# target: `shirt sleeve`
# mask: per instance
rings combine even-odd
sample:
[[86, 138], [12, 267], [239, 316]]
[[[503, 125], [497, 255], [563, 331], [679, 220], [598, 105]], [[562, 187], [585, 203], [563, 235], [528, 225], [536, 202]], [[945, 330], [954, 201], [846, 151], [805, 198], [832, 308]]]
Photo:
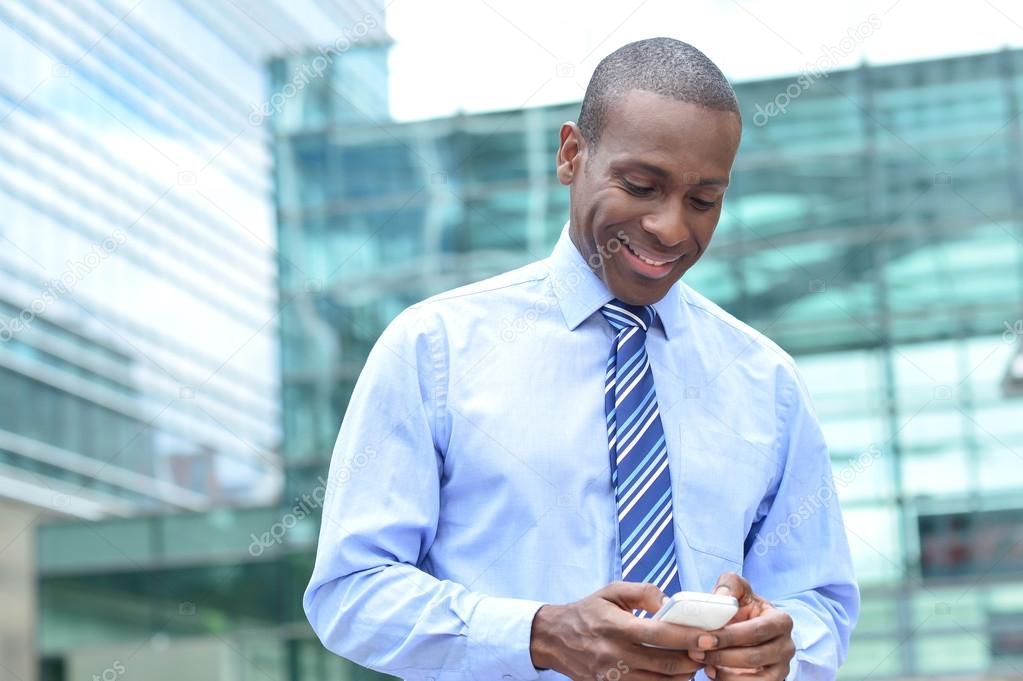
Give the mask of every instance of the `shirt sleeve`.
[[743, 572], [757, 593], [791, 616], [794, 623], [792, 636], [797, 650], [789, 676], [790, 680], [834, 679], [847, 654], [851, 632], [858, 617], [860, 601], [844, 526], [835, 489], [828, 450], [806, 389], [794, 368], [787, 366], [779, 397], [780, 428], [779, 452], [783, 462], [783, 471], [774, 497], [765, 516], [755, 525], [748, 540]]
[[447, 386], [446, 345], [439, 330], [425, 331], [427, 315], [413, 306], [397, 317], [376, 342], [354, 390], [333, 451], [324, 503], [315, 567], [302, 601], [308, 620], [326, 648], [363, 666], [408, 679], [533, 679], [539, 676], [531, 661], [529, 647], [532, 619], [542, 603], [480, 594], [452, 581], [437, 579], [420, 568], [436, 535], [441, 498], [442, 454], [445, 440], [443, 406]]

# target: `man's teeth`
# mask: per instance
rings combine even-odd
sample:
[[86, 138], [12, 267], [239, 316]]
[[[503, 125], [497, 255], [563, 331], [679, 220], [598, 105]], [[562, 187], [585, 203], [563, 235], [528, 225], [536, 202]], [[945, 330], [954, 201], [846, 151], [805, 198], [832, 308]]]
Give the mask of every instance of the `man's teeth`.
[[633, 248], [629, 247], [629, 250], [641, 260], [646, 263], [655, 266], [662, 266], [672, 261], [658, 261], [650, 259], [637, 252]]

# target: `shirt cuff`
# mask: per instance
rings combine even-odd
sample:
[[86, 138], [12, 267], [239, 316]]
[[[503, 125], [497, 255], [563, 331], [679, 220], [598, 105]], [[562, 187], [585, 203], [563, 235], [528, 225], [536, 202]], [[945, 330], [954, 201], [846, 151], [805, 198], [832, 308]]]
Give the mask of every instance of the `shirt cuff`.
[[796, 649], [786, 681], [813, 681], [834, 679], [838, 669], [837, 658], [837, 651], [833, 650], [834, 639], [826, 625], [802, 603], [775, 602], [774, 606], [788, 613], [793, 619], [792, 639]]
[[533, 665], [530, 652], [530, 641], [533, 618], [544, 602], [521, 599], [484, 596], [474, 608], [469, 625], [471, 644], [475, 651], [473, 665], [476, 678], [499, 679], [506, 681], [528, 681], [538, 678], [539, 672]]
[[802, 629], [795, 617], [793, 617], [794, 623], [791, 635], [796, 651], [790, 663], [790, 670], [785, 681], [797, 681], [799, 677], [800, 656], [805, 647], [802, 635]]

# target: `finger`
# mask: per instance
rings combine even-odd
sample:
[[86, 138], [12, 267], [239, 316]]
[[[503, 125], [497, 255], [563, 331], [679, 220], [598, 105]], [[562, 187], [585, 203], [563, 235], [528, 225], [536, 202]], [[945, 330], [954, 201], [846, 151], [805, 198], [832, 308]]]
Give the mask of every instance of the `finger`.
[[772, 665], [759, 670], [739, 669], [715, 668], [714, 676], [710, 676], [716, 681], [781, 681], [786, 678], [790, 670], [788, 662]]
[[610, 584], [596, 593], [603, 598], [614, 603], [624, 610], [633, 610], [638, 609], [653, 612], [659, 610], [666, 596], [659, 588], [652, 584], [620, 581]]
[[718, 650], [743, 646], [756, 646], [780, 636], [790, 637], [792, 629], [792, 619], [787, 613], [776, 609], [771, 609], [764, 612], [761, 616], [744, 621], [729, 624], [722, 628], [706, 635], [706, 639], [698, 641], [698, 648], [702, 650]]
[[634, 646], [635, 653], [630, 657], [631, 665], [634, 669], [648, 671], [667, 676], [691, 675], [703, 667], [702, 663], [690, 659], [685, 651], [675, 650], [664, 650], [647, 646]]
[[[631, 670], [627, 676], [629, 681], [690, 681], [693, 677], [695, 673], [688, 673], [672, 676], [666, 676], [658, 673], [641, 670]], [[623, 681], [626, 677], [623, 673], [622, 680]]]
[[689, 657], [695, 661], [709, 665], [744, 668], [756, 668], [773, 665], [791, 659], [795, 651], [795, 646], [791, 638], [787, 636], [781, 636], [757, 646], [741, 647], [710, 651], [689, 651]]
[[725, 572], [720, 575], [712, 592], [717, 595], [729, 595], [736, 598], [740, 607], [750, 605], [754, 602], [755, 595], [749, 582], [745, 579], [734, 572]]
[[774, 608], [771, 604], [758, 596], [754, 596], [753, 601], [751, 604], [740, 607], [729, 623], [744, 621], [762, 616], [765, 611]]
[[718, 672], [723, 672], [727, 675], [738, 676], [748, 681], [750, 677], [755, 677], [761, 670], [761, 668], [742, 668], [722, 666], [719, 666], [714, 668], [720, 671]]
[[[623, 622], [620, 631], [623, 638], [635, 644], [646, 644], [676, 651], [685, 651], [698, 648], [698, 640], [700, 636], [707, 636], [706, 632], [696, 628], [654, 620], [634, 617], [629, 621]], [[708, 649], [716, 646], [708, 645]]]

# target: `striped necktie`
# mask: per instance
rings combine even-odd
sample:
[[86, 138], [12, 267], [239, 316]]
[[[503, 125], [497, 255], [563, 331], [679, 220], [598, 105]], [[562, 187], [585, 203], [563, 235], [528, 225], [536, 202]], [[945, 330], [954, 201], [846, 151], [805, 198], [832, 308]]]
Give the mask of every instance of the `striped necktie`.
[[653, 583], [669, 596], [681, 591], [673, 535], [672, 497], [665, 436], [659, 413], [652, 371], [645, 347], [646, 333], [657, 314], [651, 306], [636, 306], [614, 299], [600, 309], [616, 334], [608, 358], [605, 385], [605, 407], [612, 478], [617, 504], [623, 580]]

